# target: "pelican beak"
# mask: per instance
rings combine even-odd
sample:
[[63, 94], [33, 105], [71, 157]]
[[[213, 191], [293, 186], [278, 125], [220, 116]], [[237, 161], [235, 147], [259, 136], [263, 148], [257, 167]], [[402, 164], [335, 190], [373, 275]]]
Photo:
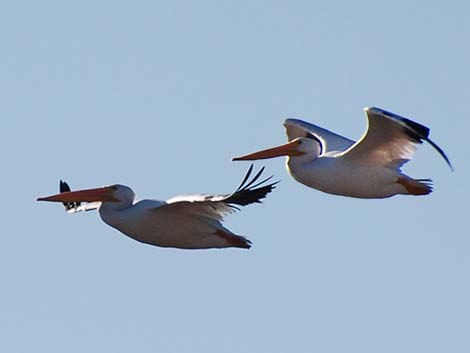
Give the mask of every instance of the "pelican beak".
[[299, 142], [298, 140], [294, 140], [289, 142], [286, 144], [268, 149], [256, 152], [242, 156], [232, 158], [232, 161], [251, 160], [265, 159], [277, 157], [282, 156], [300, 156], [306, 153], [298, 150]]
[[98, 201], [105, 202], [119, 202], [120, 200], [115, 197], [114, 194], [115, 187], [111, 186], [99, 188], [74, 191], [64, 192], [54, 195], [45, 197], [41, 197], [36, 200], [39, 201], [62, 202], [64, 203], [83, 202], [94, 202]]

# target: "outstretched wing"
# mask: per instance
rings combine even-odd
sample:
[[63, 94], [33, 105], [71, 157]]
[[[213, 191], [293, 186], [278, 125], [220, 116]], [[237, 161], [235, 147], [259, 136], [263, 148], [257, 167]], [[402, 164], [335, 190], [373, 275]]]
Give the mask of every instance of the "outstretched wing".
[[260, 203], [263, 198], [274, 189], [277, 183], [264, 184], [272, 178], [271, 176], [260, 181], [258, 181], [264, 170], [264, 166], [251, 180], [249, 180], [253, 170], [252, 164], [240, 185], [234, 193], [222, 195], [184, 195], [175, 197], [167, 200], [165, 205], [154, 209], [161, 212], [167, 211], [178, 212], [205, 217], [217, 221], [221, 221], [225, 215], [239, 210], [239, 206], [245, 206], [252, 203]]
[[453, 168], [448, 158], [439, 146], [429, 139], [429, 128], [424, 126], [404, 117], [395, 114], [378, 108], [373, 107], [371, 108], [365, 108], [368, 120], [368, 128], [363, 137], [348, 150], [342, 156], [344, 160], [350, 160], [365, 165], [378, 165], [398, 167], [410, 160], [418, 144], [421, 144], [424, 140], [429, 142], [445, 160], [451, 169]]
[[[74, 213], [84, 211], [88, 211], [97, 209], [100, 205], [102, 203], [98, 202], [94, 202], [86, 203], [82, 206], [80, 202], [63, 202], [64, 207], [67, 213]], [[64, 181], [60, 180], [59, 187], [60, 194], [61, 193], [68, 192], [72, 191], [71, 190], [68, 184]]]
[[329, 152], [342, 152], [346, 150], [354, 144], [354, 141], [332, 132], [328, 130], [307, 122], [297, 119], [287, 119], [284, 124], [289, 141], [299, 137], [313, 137], [319, 140], [322, 146], [322, 154]]

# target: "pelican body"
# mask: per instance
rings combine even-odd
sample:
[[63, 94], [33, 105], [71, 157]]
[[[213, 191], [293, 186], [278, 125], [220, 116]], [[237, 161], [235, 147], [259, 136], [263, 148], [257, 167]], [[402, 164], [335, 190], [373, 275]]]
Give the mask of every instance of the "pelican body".
[[[223, 216], [240, 209], [236, 206], [243, 206], [253, 203], [260, 203], [265, 196], [272, 191], [276, 183], [265, 184], [271, 177], [257, 183], [264, 167], [248, 182], [253, 166], [251, 166], [239, 188], [231, 194], [223, 195], [200, 195], [178, 196], [166, 201], [152, 200], [147, 200], [136, 201], [134, 192], [131, 188], [119, 184], [100, 188], [75, 191], [71, 191], [67, 183], [60, 181], [60, 194], [39, 198], [38, 201], [62, 202], [69, 213], [98, 209], [99, 215], [105, 223], [137, 241], [162, 247], [171, 247], [185, 249], [200, 249], [233, 247], [249, 249], [252, 243], [244, 237], [233, 233], [222, 225]], [[82, 206], [81, 202], [89, 202]]]
[[409, 119], [381, 109], [373, 107], [364, 109], [368, 119], [368, 129], [360, 140], [356, 142], [325, 129], [299, 119], [287, 119], [284, 124], [289, 141], [287, 144], [232, 159], [235, 160], [253, 160], [287, 156], [287, 169], [293, 178], [304, 185], [332, 194], [360, 198], [386, 198], [397, 194], [410, 195], [425, 195], [432, 192], [431, 179], [414, 179], [402, 173], [401, 168], [412, 157], [417, 145], [426, 140], [436, 149], [452, 170], [452, 165], [442, 149], [428, 138], [430, 129]]

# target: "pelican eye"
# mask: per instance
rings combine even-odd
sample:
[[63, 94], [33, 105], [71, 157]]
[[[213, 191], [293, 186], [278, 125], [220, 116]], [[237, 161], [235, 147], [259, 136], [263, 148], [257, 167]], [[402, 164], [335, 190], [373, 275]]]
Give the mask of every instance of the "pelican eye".
[[115, 185], [110, 185], [112, 186], [108, 186], [109, 189], [113, 191], [115, 191], [119, 188]]

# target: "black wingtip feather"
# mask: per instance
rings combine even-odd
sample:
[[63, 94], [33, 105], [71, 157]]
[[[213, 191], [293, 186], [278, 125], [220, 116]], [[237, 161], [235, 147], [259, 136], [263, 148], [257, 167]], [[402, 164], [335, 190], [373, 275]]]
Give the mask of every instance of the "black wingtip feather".
[[378, 108], [371, 108], [379, 111], [383, 114], [401, 122], [403, 126], [403, 130], [410, 138], [418, 143], [422, 143], [424, 139], [441, 155], [448, 165], [452, 171], [455, 171], [449, 159], [443, 150], [435, 143], [429, 138], [430, 129], [427, 127], [411, 120], [407, 118], [403, 117], [391, 112]]
[[455, 171], [449, 159], [443, 150], [435, 143], [429, 138], [430, 129], [409, 119], [405, 118], [401, 118], [401, 119], [405, 125], [404, 131], [406, 132], [408, 136], [419, 143], [422, 143], [423, 140], [427, 141], [442, 157], [446, 162], [452, 171]]
[[400, 118], [406, 127], [405, 128], [405, 133], [412, 139], [419, 143], [422, 143], [422, 140], [427, 140], [429, 135], [430, 130], [429, 128], [425, 126], [415, 122], [409, 119], [405, 118], [401, 117], [403, 118]]
[[259, 178], [263, 172], [265, 168], [263, 166], [261, 169], [255, 176], [248, 184], [244, 186], [244, 189], [247, 189], [251, 187]]
[[65, 182], [61, 180], [60, 181], [59, 187], [60, 193], [67, 192], [71, 191], [71, 190], [68, 184]]
[[445, 153], [438, 145], [428, 138], [426, 138], [426, 141], [429, 142], [430, 145], [436, 149], [438, 153], [442, 156], [450, 168], [453, 173], [454, 170], [453, 166], [451, 163], [449, 159]]
[[377, 107], [373, 107], [368, 109], [368, 113], [376, 114], [385, 116], [401, 124], [403, 128], [402, 131], [407, 134], [409, 138], [417, 143], [422, 143], [422, 140], [426, 140], [428, 138], [430, 130], [429, 128], [407, 118], [386, 110]]
[[407, 135], [412, 139], [421, 144], [423, 140], [427, 141], [443, 158], [446, 162], [452, 171], [455, 171], [449, 159], [443, 150], [435, 143], [429, 138], [430, 129], [425, 126], [415, 122], [409, 119], [401, 117], [400, 119], [404, 124], [404, 130]]
[[[71, 189], [68, 184], [64, 181], [60, 180], [59, 187], [59, 189], [60, 193], [69, 192], [71, 191]], [[65, 208], [67, 211], [75, 208], [79, 206], [80, 206], [81, 203], [79, 202], [73, 202], [67, 203], [69, 202], [63, 202], [63, 204]]]
[[264, 166], [250, 181], [248, 181], [253, 169], [253, 165], [251, 165], [248, 171], [238, 189], [224, 200], [227, 203], [236, 205], [245, 206], [252, 203], [261, 203], [261, 200], [266, 197], [267, 194], [271, 192], [279, 181], [262, 186], [260, 186], [269, 180], [274, 176], [271, 176], [255, 184], [254, 183], [259, 179], [261, 175], [264, 170]]
[[237, 191], [241, 189], [248, 179], [252, 172], [254, 166], [255, 165], [251, 164], [244, 178], [237, 189], [235, 190]]

